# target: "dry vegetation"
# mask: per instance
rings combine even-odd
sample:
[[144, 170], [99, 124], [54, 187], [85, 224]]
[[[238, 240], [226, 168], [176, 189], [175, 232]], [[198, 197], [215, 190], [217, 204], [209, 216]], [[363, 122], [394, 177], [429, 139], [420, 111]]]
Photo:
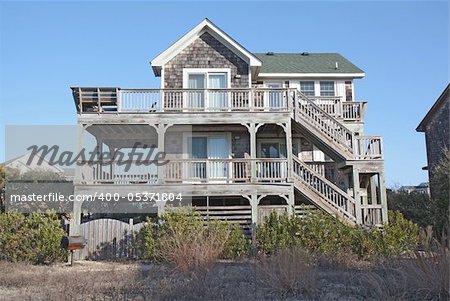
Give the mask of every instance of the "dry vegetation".
[[282, 251], [272, 256], [253, 261], [239, 262], [224, 261], [183, 272], [164, 264], [105, 262], [77, 262], [74, 267], [65, 265], [41, 266], [0, 262], [0, 300], [192, 300], [368, 300], [448, 300], [449, 294], [448, 254], [418, 254], [417, 258], [386, 263], [346, 266], [342, 264], [317, 264], [317, 260], [304, 252], [294, 249]]

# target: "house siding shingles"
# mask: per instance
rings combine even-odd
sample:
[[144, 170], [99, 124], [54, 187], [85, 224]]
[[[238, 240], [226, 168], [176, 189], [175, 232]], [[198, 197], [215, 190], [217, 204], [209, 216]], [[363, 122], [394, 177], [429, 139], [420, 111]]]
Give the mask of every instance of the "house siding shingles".
[[[164, 76], [165, 88], [172, 89], [176, 89], [183, 88], [183, 68], [231, 68], [231, 88], [249, 88], [249, 65], [237, 55], [210, 34], [204, 33], [171, 60], [164, 66]], [[240, 79], [235, 76], [240, 74]]]
[[435, 169], [437, 165], [441, 160], [445, 149], [450, 149], [450, 132], [449, 128], [450, 102], [449, 94], [447, 94], [446, 99], [440, 109], [436, 111], [436, 112], [427, 125], [425, 130], [427, 154], [428, 169], [430, 184], [430, 189], [431, 197], [436, 196], [436, 182]]

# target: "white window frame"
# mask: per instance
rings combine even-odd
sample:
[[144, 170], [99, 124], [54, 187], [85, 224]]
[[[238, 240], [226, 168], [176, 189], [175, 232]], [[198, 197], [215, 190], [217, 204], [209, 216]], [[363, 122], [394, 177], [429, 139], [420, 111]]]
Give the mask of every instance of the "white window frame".
[[[182, 158], [185, 159], [191, 159], [190, 156], [189, 150], [187, 149], [188, 143], [188, 139], [192, 139], [192, 137], [207, 137], [205, 138], [214, 137], [226, 137], [226, 138], [228, 142], [228, 158], [224, 158], [227, 159], [232, 159], [232, 144], [233, 142], [231, 138], [232, 138], [231, 132], [191, 132], [187, 133], [183, 133], [182, 137], [183, 141], [183, 151]], [[232, 162], [230, 162], [228, 169], [228, 173], [227, 177], [231, 179], [232, 173]], [[219, 180], [217, 181], [208, 181], [211, 183], [217, 182], [218, 183], [222, 183], [225, 181]], [[207, 151], [207, 158], [204, 160], [208, 160], [208, 152]]]
[[[207, 91], [209, 84], [209, 74], [218, 73], [225, 73], [227, 77], [227, 85], [226, 89], [230, 89], [231, 87], [231, 68], [183, 68], [183, 89], [187, 89], [188, 87], [189, 75], [192, 74], [203, 74], [205, 77], [205, 88]], [[205, 93], [204, 100], [204, 105], [206, 109], [208, 102], [208, 93]], [[226, 106], [230, 107], [230, 97], [228, 97], [228, 105]], [[184, 102], [184, 107], [187, 108], [186, 106], [186, 102]]]
[[309, 96], [316, 96], [317, 92], [316, 94], [316, 85], [314, 80], [300, 80], [299, 83], [299, 90], [303, 93], [301, 89], [301, 83], [304, 82], [312, 82], [313, 84], [313, 91], [312, 89], [313, 95], [306, 95]]
[[196, 132], [192, 133], [183, 133], [183, 159], [190, 159], [189, 156], [189, 152], [187, 148], [188, 144], [188, 140], [186, 139], [190, 139], [193, 137], [225, 137], [228, 141], [228, 149], [229, 147], [228, 155], [228, 159], [232, 158], [232, 145], [231, 133], [229, 132]]
[[324, 82], [332, 82], [333, 84], [333, 94], [335, 95], [324, 95], [324, 97], [331, 97], [336, 96], [337, 92], [337, 90], [336, 81], [332, 80], [328, 80], [324, 79], [323, 80], [319, 80], [318, 83], [319, 90], [318, 91], [318, 95], [321, 96], [322, 96], [321, 93], [322, 92], [321, 89], [321, 83]]
[[227, 75], [227, 88], [229, 89], [231, 86], [231, 68], [183, 68], [183, 88], [186, 89], [188, 88], [188, 75], [191, 74], [203, 74], [205, 75], [206, 85], [206, 89], [208, 89], [208, 75], [212, 73], [226, 73]]

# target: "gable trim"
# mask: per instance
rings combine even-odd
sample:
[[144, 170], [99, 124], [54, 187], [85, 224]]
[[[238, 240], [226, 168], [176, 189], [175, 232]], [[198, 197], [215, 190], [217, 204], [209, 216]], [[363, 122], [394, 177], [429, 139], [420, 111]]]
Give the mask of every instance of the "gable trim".
[[257, 57], [247, 50], [209, 20], [205, 19], [199, 24], [151, 61], [152, 68], [156, 76], [161, 76], [161, 71], [163, 66], [203, 34], [207, 32], [230, 49], [232, 51], [245, 61], [252, 67], [259, 67], [263, 64]]

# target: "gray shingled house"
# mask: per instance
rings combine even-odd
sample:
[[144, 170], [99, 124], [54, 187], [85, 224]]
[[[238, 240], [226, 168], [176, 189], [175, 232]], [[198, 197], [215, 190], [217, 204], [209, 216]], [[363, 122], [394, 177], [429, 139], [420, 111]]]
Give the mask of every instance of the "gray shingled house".
[[425, 133], [427, 157], [427, 165], [424, 169], [428, 170], [430, 191], [431, 199], [437, 195], [436, 177], [435, 172], [436, 167], [444, 157], [444, 153], [446, 150], [450, 150], [450, 131], [449, 127], [450, 113], [450, 83], [447, 86], [427, 113], [416, 129], [416, 131]]
[[[93, 164], [80, 167], [77, 171], [74, 184], [76, 194], [108, 193], [126, 198], [136, 198], [136, 194], [145, 191], [173, 193], [183, 193], [191, 205], [207, 218], [222, 219], [239, 223], [245, 227], [258, 223], [272, 210], [300, 215], [311, 209], [322, 210], [348, 223], [378, 226], [387, 221], [387, 212], [382, 137], [364, 135], [364, 116], [367, 102], [356, 100], [355, 80], [363, 78], [365, 73], [338, 53], [252, 53], [206, 18], [199, 24], [150, 62], [155, 76], [161, 79], [160, 87], [153, 89], [128, 89], [116, 87], [71, 87], [78, 115], [79, 147], [85, 146], [84, 135], [91, 135], [100, 150], [109, 150], [113, 153], [130, 148], [141, 142], [165, 153], [168, 163], [158, 166], [140, 166], [126, 170], [117, 165], [114, 155], [109, 161], [99, 157]], [[75, 202], [72, 233], [77, 233], [84, 204]], [[158, 215], [168, 208], [169, 202], [162, 201], [156, 206]]]

